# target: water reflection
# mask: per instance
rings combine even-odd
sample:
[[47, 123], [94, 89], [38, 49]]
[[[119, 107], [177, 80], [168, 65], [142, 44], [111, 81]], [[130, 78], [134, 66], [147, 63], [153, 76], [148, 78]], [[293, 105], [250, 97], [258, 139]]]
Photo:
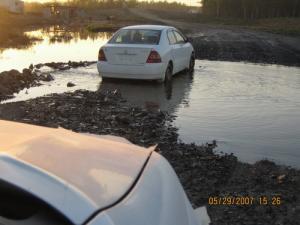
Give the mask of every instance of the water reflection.
[[267, 158], [281, 164], [290, 165], [299, 168], [300, 150], [300, 68], [291, 67], [225, 62], [203, 61], [197, 61], [194, 75], [182, 74], [174, 77], [172, 86], [157, 85], [148, 83], [116, 81], [110, 82], [102, 82], [99, 87], [102, 90], [110, 90], [119, 89], [124, 97], [132, 104], [144, 107], [156, 107], [168, 112], [176, 117], [174, 125], [179, 128], [179, 138], [186, 143], [194, 142], [198, 144], [217, 140], [219, 146], [217, 150], [237, 155], [243, 161], [253, 163], [258, 160]]
[[[101, 81], [95, 64], [85, 68], [80, 68], [63, 71], [50, 72], [56, 79], [42, 86], [21, 91], [16, 98], [8, 101], [19, 101], [37, 97], [52, 93], [59, 93], [84, 89], [92, 91], [119, 90], [124, 98], [128, 100], [132, 105], [147, 108], [158, 108], [176, 116], [174, 124], [179, 130], [179, 138], [186, 143], [194, 142], [200, 144], [216, 139], [219, 146], [218, 150], [235, 154], [242, 160], [251, 163], [264, 158], [270, 159], [283, 164], [299, 167], [300, 153], [300, 68], [289, 67], [226, 62], [202, 61], [197, 60], [194, 74], [180, 74], [175, 76], [171, 86], [150, 82], [135, 82], [123, 80]], [[69, 80], [77, 85], [71, 88], [66, 87]]]
[[6, 49], [0, 52], [0, 72], [13, 69], [21, 70], [28, 67], [31, 64], [35, 64], [51, 62], [85, 61], [95, 61], [97, 58], [98, 51], [101, 46], [105, 44], [112, 34], [113, 33], [103, 32], [95, 33], [89, 32], [85, 29], [76, 28], [70, 28], [58, 26], [54, 26], [28, 32], [25, 34], [39, 41], [25, 49]]
[[137, 81], [121, 80], [106, 80], [101, 82], [99, 86], [99, 91], [115, 90], [119, 90], [124, 98], [131, 104], [135, 106], [147, 108], [159, 108], [160, 110], [167, 111], [171, 114], [175, 112], [181, 104], [185, 102], [184, 100], [189, 98], [189, 94], [192, 87], [192, 75], [188, 73], [181, 73], [173, 77], [173, 81], [168, 84], [161, 84], [154, 82]]
[[111, 32], [89, 32], [87, 29], [83, 28], [64, 26], [49, 26], [51, 27], [46, 27], [40, 30], [26, 33], [27, 35], [32, 37], [36, 37], [49, 40], [49, 44], [52, 44], [57, 42], [60, 43], [68, 43], [72, 41], [77, 42], [81, 40], [92, 40], [94, 41], [100, 39], [106, 39], [106, 40], [110, 38], [112, 34]]

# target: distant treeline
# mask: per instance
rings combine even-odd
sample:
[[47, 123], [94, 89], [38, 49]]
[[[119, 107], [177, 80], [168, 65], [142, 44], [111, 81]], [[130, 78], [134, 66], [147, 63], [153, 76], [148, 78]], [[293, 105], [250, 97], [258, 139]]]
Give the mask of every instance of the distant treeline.
[[42, 2], [44, 3], [36, 2], [25, 2], [25, 12], [30, 13], [35, 13], [37, 14], [41, 12], [45, 5], [58, 4], [69, 6], [72, 6], [84, 9], [105, 9], [122, 8], [126, 7], [130, 8], [134, 7], [138, 7], [150, 9], [171, 9], [178, 10], [185, 9], [189, 7], [184, 4], [175, 2], [159, 1], [155, 1], [151, 0], [149, 1], [127, 0], [69, 0], [62, 2], [57, 1], [53, 0], [49, 0], [48, 2]]
[[52, 0], [48, 0], [50, 1], [42, 3], [36, 2], [25, 2], [25, 11], [28, 12], [36, 12], [41, 11], [44, 5], [54, 4], [53, 3], [57, 4], [57, 3], [65, 5], [88, 9], [95, 9], [99, 8], [104, 9], [119, 8], [130, 7], [128, 8], [135, 7], [139, 7], [153, 9], [183, 9], [188, 7], [184, 4], [175, 2], [159, 1], [147, 0], [149, 1], [127, 0], [69, 0], [59, 3], [59, 1]]
[[148, 1], [128, 0], [69, 0], [64, 4], [85, 8], [92, 8], [96, 7], [103, 8], [111, 8], [130, 7], [134, 7], [138, 6], [150, 8], [174, 9], [178, 9], [186, 6], [183, 4], [174, 2], [170, 3], [166, 1], [152, 1], [154, 0]]
[[202, 0], [203, 9], [203, 13], [210, 16], [223, 17], [230, 17], [248, 19], [266, 18], [279, 17], [300, 17], [300, 0]]
[[106, 8], [118, 8], [123, 6], [125, 1], [128, 5], [132, 5], [136, 4], [136, 1], [134, 0], [126, 0], [128, 1], [118, 0], [69, 0], [64, 4], [83, 8], [99, 8], [97, 7]]
[[179, 10], [180, 9], [184, 9], [188, 8], [188, 6], [182, 3], [176, 2], [159, 1], [155, 1], [151, 0], [153, 1], [141, 1], [136, 4], [140, 7], [152, 9], [175, 9]]

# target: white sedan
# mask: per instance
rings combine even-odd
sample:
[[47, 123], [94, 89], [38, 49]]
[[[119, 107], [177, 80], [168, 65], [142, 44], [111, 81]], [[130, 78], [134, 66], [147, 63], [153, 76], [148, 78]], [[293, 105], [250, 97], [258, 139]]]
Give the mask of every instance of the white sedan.
[[210, 223], [205, 207], [194, 211], [174, 171], [166, 159], [154, 151], [155, 146], [147, 149], [132, 144], [126, 140], [118, 137], [80, 134], [61, 129], [46, 128], [0, 120], [0, 224], [11, 225], [145, 225], [202, 225]]
[[188, 38], [185, 37], [180, 31], [173, 27], [156, 25], [138, 25], [136, 26], [130, 26], [123, 28], [116, 32], [110, 40], [99, 51], [97, 68], [100, 74], [103, 78], [135, 79], [167, 81], [171, 80], [173, 75], [185, 69], [193, 70], [195, 63], [195, 54], [194, 49]]

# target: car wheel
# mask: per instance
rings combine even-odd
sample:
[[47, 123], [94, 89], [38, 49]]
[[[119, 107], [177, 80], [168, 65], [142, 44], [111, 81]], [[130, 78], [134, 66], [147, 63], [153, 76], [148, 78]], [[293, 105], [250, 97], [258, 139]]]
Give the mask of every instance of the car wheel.
[[194, 70], [195, 64], [195, 57], [193, 54], [190, 59], [188, 71], [191, 72], [195, 71]]
[[170, 83], [172, 81], [173, 69], [171, 64], [169, 64], [167, 69], [166, 69], [164, 82], [166, 83]]

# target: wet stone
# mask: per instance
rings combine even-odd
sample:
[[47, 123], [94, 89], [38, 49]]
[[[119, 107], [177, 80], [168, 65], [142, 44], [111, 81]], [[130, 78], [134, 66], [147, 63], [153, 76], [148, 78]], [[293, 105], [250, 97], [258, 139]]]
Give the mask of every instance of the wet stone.
[[[282, 224], [289, 225], [299, 224], [300, 186], [300, 171], [287, 167], [279, 166], [272, 162], [264, 160], [252, 165], [239, 162], [233, 154], [216, 154], [214, 150], [217, 145], [217, 141], [201, 145], [181, 143], [178, 137], [177, 128], [172, 125], [173, 116], [161, 111], [146, 110], [132, 106], [122, 101], [121, 93], [107, 92], [92, 92], [80, 90], [72, 93], [55, 94], [22, 102], [4, 104], [0, 105], [0, 118], [11, 120], [52, 127], [61, 127], [78, 132], [98, 134], [107, 134], [121, 136], [136, 144], [147, 147], [158, 144], [157, 151], [167, 159], [175, 170], [186, 192], [194, 207], [207, 206], [213, 225], [229, 224], [234, 225], [246, 224], [247, 220], [251, 224], [275, 224], [274, 221], [282, 221]], [[261, 206], [257, 204], [249, 206], [221, 205], [208, 205], [208, 198], [214, 196], [251, 196], [255, 197], [264, 196], [282, 196], [282, 206]]]
[[67, 85], [67, 87], [72, 87], [76, 86], [74, 83], [70, 82], [68, 82]]
[[42, 81], [49, 82], [54, 80], [54, 77], [49, 73], [41, 73], [39, 76], [39, 80]]

